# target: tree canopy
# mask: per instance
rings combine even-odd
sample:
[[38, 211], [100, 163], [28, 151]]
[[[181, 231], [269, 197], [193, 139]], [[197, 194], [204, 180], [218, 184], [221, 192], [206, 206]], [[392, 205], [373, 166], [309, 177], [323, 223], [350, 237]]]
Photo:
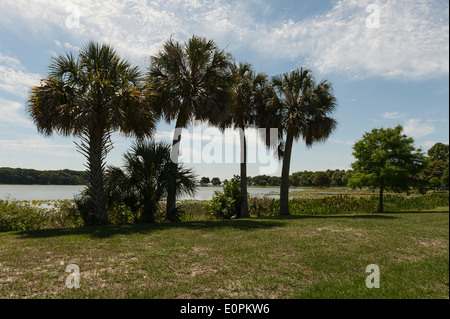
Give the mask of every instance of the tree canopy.
[[431, 160], [433, 161], [437, 160], [442, 161], [448, 163], [449, 161], [449, 146], [448, 144], [444, 144], [439, 142], [435, 144], [429, 149], [427, 153]]
[[394, 128], [387, 128], [373, 129], [370, 133], [365, 133], [362, 139], [355, 143], [353, 155], [357, 160], [351, 165], [354, 171], [349, 182], [352, 187], [360, 187], [365, 186], [380, 189], [379, 212], [383, 212], [383, 194], [384, 190], [391, 190], [395, 192], [407, 192], [413, 187], [420, 187], [421, 185], [418, 175], [425, 167], [426, 163], [425, 156], [421, 150], [415, 148], [413, 139], [402, 134], [403, 128], [401, 125]]

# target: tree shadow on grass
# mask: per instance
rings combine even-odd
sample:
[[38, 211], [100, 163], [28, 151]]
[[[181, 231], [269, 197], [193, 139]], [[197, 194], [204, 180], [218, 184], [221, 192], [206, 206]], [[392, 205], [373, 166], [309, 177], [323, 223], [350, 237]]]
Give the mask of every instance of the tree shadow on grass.
[[404, 211], [390, 212], [386, 212], [383, 214], [394, 215], [399, 214], [397, 215], [406, 214], [449, 214], [449, 210], [441, 209], [437, 209], [439, 210], [420, 211], [412, 211], [414, 210], [408, 211]]
[[282, 220], [308, 219], [371, 219], [390, 220], [400, 218], [398, 217], [382, 214], [358, 214], [346, 215], [342, 214], [340, 215], [336, 215], [298, 215], [280, 216], [266, 217], [267, 219]]
[[[392, 213], [375, 214], [331, 215], [300, 215], [280, 216], [264, 217], [244, 219], [213, 221], [197, 221], [173, 223], [140, 224], [126, 225], [88, 226], [78, 228], [60, 229], [49, 229], [29, 231], [22, 231], [17, 234], [23, 238], [47, 238], [63, 236], [87, 236], [95, 238], [107, 238], [118, 235], [148, 234], [157, 231], [173, 229], [202, 230], [207, 231], [225, 229], [234, 229], [248, 231], [262, 229], [267, 229], [285, 226], [288, 220], [313, 219], [370, 219], [391, 220], [401, 218], [396, 214], [404, 214], [409, 212], [391, 212]], [[415, 214], [426, 213], [448, 213], [448, 211], [435, 211], [431, 212], [410, 212]]]
[[173, 229], [202, 230], [218, 230], [227, 228], [241, 230], [245, 231], [250, 230], [265, 229], [284, 226], [286, 224], [283, 221], [255, 219], [245, 219], [241, 220], [206, 221], [199, 221], [172, 223], [139, 224], [127, 225], [88, 226], [84, 227], [64, 229], [49, 229], [17, 232], [23, 238], [45, 238], [63, 236], [73, 236], [84, 235], [96, 238], [106, 238], [118, 235], [147, 234], [157, 231]]

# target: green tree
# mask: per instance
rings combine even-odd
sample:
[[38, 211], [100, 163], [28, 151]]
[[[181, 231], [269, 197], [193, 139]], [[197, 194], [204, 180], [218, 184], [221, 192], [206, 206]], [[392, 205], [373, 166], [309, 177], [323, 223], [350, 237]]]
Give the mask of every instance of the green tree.
[[414, 147], [414, 140], [401, 133], [404, 128], [400, 125], [394, 128], [386, 128], [374, 129], [369, 133], [365, 133], [362, 139], [355, 143], [353, 155], [357, 160], [351, 165], [354, 171], [349, 182], [353, 188], [366, 186], [374, 188], [379, 188], [379, 197], [378, 212], [383, 213], [383, 194], [385, 190], [391, 190], [397, 192], [408, 192], [413, 186], [420, 187], [420, 182], [417, 175], [425, 168], [425, 157], [421, 150]]
[[138, 67], [133, 66], [128, 61], [121, 59], [111, 46], [105, 44], [101, 45], [89, 41], [79, 52], [77, 59], [70, 53], [52, 58], [49, 68], [49, 76], [41, 80], [41, 85], [33, 87], [28, 102], [27, 112], [35, 123], [39, 132], [49, 136], [55, 132], [66, 136], [73, 135], [81, 138], [78, 150], [87, 158], [88, 188], [88, 193], [92, 214], [92, 223], [101, 224], [107, 224], [105, 189], [104, 184], [105, 158], [112, 145], [110, 138], [112, 132], [117, 131], [127, 136], [136, 136], [140, 138], [152, 135], [155, 130], [156, 121], [153, 112], [148, 104], [144, 103], [141, 81], [142, 77]]
[[447, 167], [444, 172], [441, 179], [441, 185], [446, 188], [450, 187], [449, 186], [449, 167]]
[[445, 171], [449, 166], [449, 164], [450, 163], [439, 160], [432, 160], [430, 163], [429, 160], [426, 167], [421, 174], [421, 178], [425, 181], [429, 183], [432, 188], [436, 188], [440, 186], [437, 181], [441, 181]]
[[211, 179], [211, 184], [214, 186], [220, 186], [221, 184], [221, 182], [219, 178], [217, 177], [215, 177]]
[[326, 172], [319, 172], [321, 171], [314, 173], [313, 184], [317, 187], [329, 187], [331, 183], [331, 180], [328, 173]]
[[[172, 143], [172, 160], [178, 164], [181, 135], [181, 129], [197, 120], [209, 121], [214, 124], [219, 123], [231, 100], [230, 86], [231, 82], [230, 68], [232, 63], [230, 54], [223, 50], [219, 49], [215, 42], [198, 36], [193, 36], [184, 45], [173, 39], [168, 40], [164, 45], [162, 50], [155, 55], [150, 57], [150, 66], [148, 70], [147, 81], [149, 85], [149, 91], [157, 94], [156, 110], [167, 122], [176, 121], [175, 132]], [[175, 181], [169, 178], [168, 182], [167, 211], [175, 209], [176, 203]]]
[[[336, 100], [333, 94], [331, 84], [324, 79], [317, 84], [309, 69], [301, 68], [272, 78], [272, 85], [274, 92], [272, 100], [259, 115], [259, 123], [267, 129], [274, 128], [279, 128], [278, 156], [283, 159], [280, 193], [280, 215], [289, 215], [289, 173], [293, 143], [301, 137], [309, 148], [316, 142], [324, 142], [336, 128], [337, 122], [329, 116], [335, 110]], [[271, 134], [266, 134], [266, 144], [270, 144], [268, 138]]]
[[340, 186], [338, 187], [345, 186], [346, 182], [345, 177], [345, 170], [336, 170], [332, 173], [331, 178], [331, 180], [333, 184], [336, 184], [333, 186]]
[[210, 179], [207, 177], [202, 177], [200, 181], [200, 185], [202, 186], [206, 186], [211, 183]]
[[441, 161], [448, 163], [449, 161], [449, 145], [447, 144], [440, 143], [436, 143], [429, 149], [427, 153], [431, 160], [434, 161], [438, 160]]
[[[121, 202], [127, 205], [141, 223], [150, 223], [155, 221], [155, 214], [158, 208], [158, 204], [167, 194], [167, 179], [170, 177], [175, 179], [176, 183], [176, 191], [178, 195], [182, 194], [195, 195], [196, 189], [195, 182], [196, 178], [191, 169], [186, 169], [180, 164], [173, 163], [171, 160], [171, 148], [169, 144], [150, 142], [137, 142], [132, 146], [131, 150], [124, 155], [124, 168], [112, 166], [108, 167], [106, 178], [107, 191], [111, 202]], [[176, 176], [170, 176], [174, 171]], [[166, 216], [169, 220], [171, 216]]]

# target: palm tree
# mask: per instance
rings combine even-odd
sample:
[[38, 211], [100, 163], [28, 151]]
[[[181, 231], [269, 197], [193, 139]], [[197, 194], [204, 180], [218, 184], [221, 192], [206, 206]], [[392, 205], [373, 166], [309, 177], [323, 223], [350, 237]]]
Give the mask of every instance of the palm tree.
[[[231, 56], [225, 51], [219, 49], [215, 42], [201, 37], [193, 36], [184, 45], [172, 39], [165, 43], [162, 50], [155, 55], [150, 57], [150, 65], [147, 79], [150, 90], [158, 95], [157, 108], [157, 113], [163, 117], [167, 122], [176, 121], [176, 128], [172, 143], [172, 160], [178, 164], [179, 150], [181, 138], [180, 129], [185, 128], [195, 120], [200, 120], [218, 123], [231, 97], [229, 90], [231, 79], [229, 69], [231, 65]], [[167, 212], [176, 208], [176, 197], [174, 179], [169, 179], [167, 202]]]
[[257, 116], [257, 110], [265, 105], [267, 94], [268, 83], [267, 76], [262, 73], [256, 73], [248, 62], [247, 63], [234, 64], [231, 69], [233, 80], [232, 92], [233, 96], [232, 108], [228, 116], [223, 118], [222, 129], [229, 126], [239, 130], [241, 147], [240, 178], [241, 196], [243, 200], [241, 205], [240, 214], [238, 217], [245, 218], [249, 217], [247, 194], [247, 146], [245, 134], [245, 129], [255, 125]]
[[81, 143], [77, 144], [78, 150], [87, 158], [88, 184], [88, 192], [91, 204], [92, 216], [91, 223], [100, 224], [107, 223], [104, 183], [105, 159], [108, 152], [112, 147], [110, 136], [115, 130], [126, 136], [135, 136], [139, 138], [152, 135], [155, 129], [156, 123], [154, 113], [144, 99], [141, 84], [142, 77], [138, 68], [131, 65], [128, 61], [121, 59], [112, 47], [106, 44], [100, 45], [91, 41], [82, 48], [76, 58], [70, 53], [52, 58], [49, 68], [49, 76], [41, 80], [41, 84], [32, 88], [28, 103], [27, 111], [41, 133], [50, 137], [54, 132], [67, 136], [73, 135], [81, 138]]
[[280, 75], [272, 77], [272, 84], [274, 95], [272, 101], [263, 111], [259, 113], [259, 121], [267, 128], [271, 128], [278, 127], [279, 138], [280, 142], [278, 146], [278, 156], [283, 159], [280, 193], [280, 215], [289, 215], [289, 177], [290, 165], [293, 142], [298, 141], [301, 136], [307, 146], [311, 147], [314, 143], [324, 141], [330, 136], [337, 126], [337, 122], [329, 116], [335, 109], [336, 105], [336, 100], [333, 94], [332, 87], [328, 81], [324, 80], [317, 84], [311, 73], [311, 71], [302, 67], [302, 68]]
[[[171, 148], [169, 144], [150, 142], [142, 142], [138, 141], [132, 147], [131, 151], [124, 154], [124, 168], [109, 166], [107, 173], [107, 187], [109, 198], [113, 201], [121, 201], [131, 209], [135, 216], [139, 216], [138, 221], [143, 223], [154, 222], [158, 204], [167, 195], [167, 179], [171, 177], [176, 181], [176, 191], [177, 195], [187, 194], [195, 196], [196, 188], [195, 182], [196, 178], [191, 169], [186, 169], [180, 164], [176, 164], [171, 161]], [[175, 176], [170, 176], [171, 172], [175, 172]]]

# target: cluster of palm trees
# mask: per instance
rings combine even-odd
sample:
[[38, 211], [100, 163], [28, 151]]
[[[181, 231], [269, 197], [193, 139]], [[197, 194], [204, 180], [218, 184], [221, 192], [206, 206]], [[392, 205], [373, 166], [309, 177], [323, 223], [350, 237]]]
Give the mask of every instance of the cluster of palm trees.
[[[115, 132], [136, 137], [138, 142], [153, 136], [159, 119], [176, 123], [176, 129], [172, 144], [158, 151], [170, 149], [172, 165], [152, 166], [146, 168], [160, 173], [148, 174], [149, 179], [141, 182], [140, 187], [151, 189], [153, 183], [164, 181], [164, 190], [167, 199], [166, 212], [176, 210], [176, 196], [182, 187], [177, 179], [177, 172], [184, 169], [178, 164], [181, 130], [197, 120], [203, 121], [223, 129], [231, 127], [241, 130], [241, 191], [247, 199], [245, 129], [252, 127], [279, 129], [275, 151], [283, 163], [280, 202], [280, 215], [289, 215], [288, 197], [290, 160], [293, 142], [301, 137], [309, 147], [316, 142], [326, 140], [336, 126], [335, 120], [330, 117], [337, 104], [330, 83], [323, 81], [316, 83], [310, 71], [302, 68], [272, 78], [262, 73], [257, 73], [249, 63], [236, 63], [228, 52], [219, 48], [215, 42], [195, 35], [184, 43], [170, 38], [158, 53], [150, 57], [150, 64], [145, 73], [120, 57], [109, 45], [90, 42], [81, 49], [76, 58], [70, 53], [53, 57], [50, 63], [48, 77], [42, 79], [40, 85], [32, 88], [27, 108], [28, 113], [40, 132], [46, 135], [55, 133], [80, 137], [77, 149], [87, 158], [88, 190], [94, 220], [99, 224], [107, 223], [105, 186], [106, 156], [112, 147], [111, 134]], [[132, 180], [133, 171], [114, 171], [117, 181]], [[125, 182], [114, 191], [130, 194], [126, 199], [132, 202], [138, 199], [131, 193], [132, 187], [125, 189]], [[242, 204], [240, 217], [249, 217], [248, 205], [245, 200]], [[136, 156], [138, 149], [145, 149], [144, 144], [137, 144], [133, 151]], [[269, 134], [264, 134], [267, 145], [273, 145], [269, 140]], [[147, 145], [156, 152], [157, 145]], [[192, 177], [191, 171], [184, 171], [185, 175]]]

